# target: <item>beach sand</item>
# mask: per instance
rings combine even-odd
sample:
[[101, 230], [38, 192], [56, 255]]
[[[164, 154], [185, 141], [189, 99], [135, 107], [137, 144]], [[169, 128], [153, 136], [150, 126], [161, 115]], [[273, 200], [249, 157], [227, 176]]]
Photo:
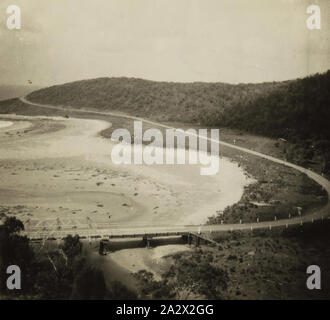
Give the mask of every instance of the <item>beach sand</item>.
[[131, 225], [156, 223], [165, 225], [182, 224], [202, 224], [212, 215], [239, 200], [246, 185], [252, 181], [245, 176], [242, 169], [227, 159], [221, 157], [219, 173], [213, 176], [200, 176], [199, 165], [114, 165], [111, 160], [111, 151], [114, 145], [110, 140], [100, 137], [98, 133], [111, 125], [105, 121], [55, 117], [34, 117], [6, 115], [6, 121], [15, 122], [8, 130], [2, 129], [0, 133], [0, 206], [30, 222], [30, 226], [47, 218], [60, 218], [89, 219], [98, 225], [121, 224]]
[[155, 280], [161, 280], [162, 273], [166, 270], [168, 263], [166, 257], [184, 251], [191, 250], [188, 245], [175, 245], [173, 244], [171, 245], [158, 246], [154, 248], [141, 248], [127, 249], [121, 250], [108, 254], [108, 257], [113, 261], [114, 261], [123, 268], [131, 272], [131, 273], [135, 273], [141, 270], [146, 270], [153, 273]]

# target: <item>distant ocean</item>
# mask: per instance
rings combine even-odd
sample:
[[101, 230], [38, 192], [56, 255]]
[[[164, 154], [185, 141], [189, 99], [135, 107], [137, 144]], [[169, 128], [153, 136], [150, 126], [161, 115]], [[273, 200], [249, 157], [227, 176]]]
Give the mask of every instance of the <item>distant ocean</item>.
[[34, 91], [39, 89], [39, 87], [32, 86], [23, 86], [5, 85], [0, 85], [0, 101], [24, 96]]

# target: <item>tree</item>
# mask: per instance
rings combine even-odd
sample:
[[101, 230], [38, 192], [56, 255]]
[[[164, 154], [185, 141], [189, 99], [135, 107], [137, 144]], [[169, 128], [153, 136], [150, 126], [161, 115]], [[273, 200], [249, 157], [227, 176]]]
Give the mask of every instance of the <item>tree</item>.
[[80, 241], [78, 235], [72, 236], [73, 235], [69, 235], [64, 239], [64, 243], [61, 248], [66, 256], [72, 261], [75, 257], [81, 254], [83, 245]]
[[24, 226], [22, 222], [14, 217], [9, 217], [5, 222], [3, 227], [0, 231], [0, 273], [1, 277], [0, 284], [0, 291], [9, 294], [17, 294], [17, 292], [7, 290], [6, 283], [6, 278], [5, 276], [7, 267], [11, 265], [17, 265], [20, 267], [22, 279], [22, 289], [19, 293], [29, 293], [33, 287], [32, 266], [35, 257], [33, 251], [29, 245], [29, 241], [27, 237], [18, 235], [18, 231], [24, 230]]
[[165, 276], [169, 279], [169, 282], [175, 292], [178, 299], [187, 299], [192, 298], [194, 294], [205, 296], [208, 299], [218, 299], [222, 297], [222, 293], [227, 287], [228, 277], [226, 271], [205, 261], [200, 261], [200, 256], [198, 253], [190, 258], [178, 258]]
[[5, 231], [10, 235], [10, 234], [17, 233], [24, 230], [24, 224], [19, 220], [15, 217], [10, 217], [8, 218], [7, 218], [4, 224]]
[[112, 281], [111, 284], [110, 291], [108, 292], [108, 296], [110, 299], [117, 300], [133, 300], [137, 299], [137, 295], [132, 291], [130, 290], [124, 285], [121, 282], [117, 281]]
[[88, 265], [86, 265], [78, 274], [75, 279], [71, 296], [71, 299], [78, 299], [91, 300], [98, 299], [96, 300], [104, 299], [106, 294], [106, 288], [104, 276], [102, 271]]

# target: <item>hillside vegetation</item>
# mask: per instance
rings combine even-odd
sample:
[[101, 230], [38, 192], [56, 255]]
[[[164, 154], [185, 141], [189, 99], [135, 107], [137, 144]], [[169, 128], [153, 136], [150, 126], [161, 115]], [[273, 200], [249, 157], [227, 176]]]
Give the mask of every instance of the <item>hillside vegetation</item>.
[[94, 109], [102, 111], [118, 111], [159, 121], [175, 121], [205, 126], [228, 127], [274, 138], [282, 138], [290, 141], [283, 151], [285, 158], [293, 162], [306, 166], [312, 165], [317, 162], [320, 171], [326, 174], [330, 174], [330, 131], [328, 127], [330, 120], [330, 70], [325, 73], [290, 81], [255, 84], [240, 84], [236, 85], [221, 83], [177, 83], [157, 82], [132, 78], [103, 78], [74, 82], [42, 89], [32, 93], [27, 97], [35, 102], [72, 107], [80, 109]]
[[167, 121], [178, 121], [190, 123], [215, 124], [222, 122], [225, 111], [236, 107], [243, 102], [272, 92], [276, 88], [284, 84], [278, 83], [231, 85], [223, 83], [176, 83], [156, 82], [132, 78], [98, 78], [100, 79], [85, 80], [52, 87], [34, 92], [27, 97], [32, 101], [50, 103], [57, 105], [67, 105], [79, 108], [92, 108], [106, 111], [117, 110], [136, 115]]
[[[330, 296], [330, 248], [328, 244], [330, 221], [326, 220], [322, 222], [306, 224], [300, 226], [285, 228], [276, 228], [271, 230], [237, 231], [222, 233], [213, 233], [213, 239], [219, 244], [215, 246], [202, 246], [167, 257], [171, 262], [168, 271], [164, 271], [161, 281], [157, 281], [152, 274], [146, 271], [141, 271], [136, 275], [140, 282], [138, 288], [139, 298], [168, 299], [209, 299], [244, 300], [259, 299], [263, 300], [276, 299], [284, 300], [297, 299], [309, 300], [320, 299], [329, 300]], [[306, 270], [311, 261], [322, 269], [322, 290], [308, 290], [306, 286], [307, 277]]]
[[189, 123], [199, 123], [205, 125], [228, 126], [274, 137], [291, 138], [291, 137], [329, 139], [330, 133], [327, 127], [330, 119], [330, 96], [329, 92], [330, 84], [330, 69], [327, 73], [291, 81], [256, 84], [242, 84], [234, 85], [222, 83], [176, 83], [156, 82], [132, 78], [103, 78], [80, 81], [52, 87], [33, 92], [27, 97], [32, 101], [57, 105], [72, 106], [76, 108], [91, 108], [106, 111], [115, 110], [164, 121], [177, 121]]

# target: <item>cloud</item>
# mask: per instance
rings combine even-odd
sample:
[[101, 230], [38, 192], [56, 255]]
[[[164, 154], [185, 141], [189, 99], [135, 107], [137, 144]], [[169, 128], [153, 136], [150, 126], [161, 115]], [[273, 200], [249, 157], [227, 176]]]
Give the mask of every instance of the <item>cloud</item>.
[[[165, 81], [208, 81], [257, 82], [290, 79], [313, 72], [324, 71], [330, 67], [329, 54], [328, 29], [326, 18], [321, 30], [312, 32], [306, 28], [306, 8], [307, 0], [280, 1], [266, 0], [156, 0], [100, 0], [96, 1], [84, 0], [58, 0], [54, 1], [40, 0], [17, 0], [16, 3], [21, 6], [23, 27], [21, 31], [11, 31], [4, 29], [5, 8], [11, 1], [1, 0], [0, 10], [1, 26], [0, 30], [2, 45], [0, 49], [2, 68], [0, 83], [25, 83], [26, 79], [33, 77], [34, 83], [47, 85], [98, 76], [132, 76]], [[330, 5], [329, 0], [319, 0], [323, 16], [329, 15]]]

